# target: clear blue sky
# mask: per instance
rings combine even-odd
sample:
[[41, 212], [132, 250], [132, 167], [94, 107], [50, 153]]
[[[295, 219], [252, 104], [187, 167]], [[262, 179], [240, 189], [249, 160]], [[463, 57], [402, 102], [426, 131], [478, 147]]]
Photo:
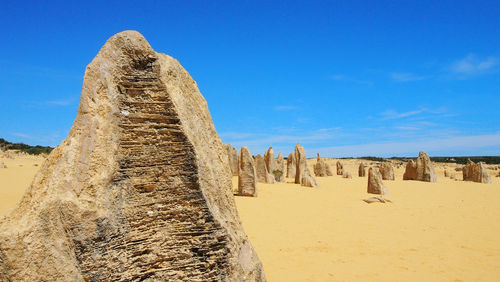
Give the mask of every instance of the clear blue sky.
[[248, 145], [253, 154], [262, 153], [270, 145], [288, 155], [298, 141], [304, 145], [309, 156], [319, 152], [326, 156], [416, 156], [419, 150], [425, 150], [431, 155], [500, 155], [500, 1], [149, 1], [6, 1], [2, 1], [0, 12], [0, 137], [12, 141], [56, 146], [66, 137], [76, 115], [85, 68], [109, 37], [120, 31], [131, 29], [141, 32], [156, 51], [166, 53], [178, 59], [197, 82], [208, 103], [217, 130], [223, 141], [239, 146]]

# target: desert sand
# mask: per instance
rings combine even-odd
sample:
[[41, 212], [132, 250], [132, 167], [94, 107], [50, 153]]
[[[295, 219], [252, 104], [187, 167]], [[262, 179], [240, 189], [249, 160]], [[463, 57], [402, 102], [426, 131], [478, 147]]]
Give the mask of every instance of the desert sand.
[[[390, 194], [386, 197], [394, 202], [387, 204], [376, 203], [368, 204], [361, 200], [368, 197], [366, 191], [367, 177], [357, 177], [359, 160], [342, 160], [345, 170], [352, 173], [353, 179], [346, 179], [339, 175], [317, 178], [320, 188], [303, 187], [288, 179], [285, 183], [269, 184], [258, 183], [258, 197], [235, 197], [242, 224], [263, 264], [268, 281], [498, 281], [500, 277], [500, 204], [500, 178], [492, 177], [493, 184], [456, 181], [444, 177], [444, 167], [440, 164], [435, 164], [437, 183], [401, 180], [405, 167], [395, 168], [395, 181], [384, 181]], [[4, 214], [15, 205], [31, 182], [43, 158], [25, 156], [14, 159], [0, 158], [9, 168], [0, 169], [0, 214]], [[309, 159], [308, 164], [311, 171], [316, 159]], [[329, 158], [328, 163], [334, 168], [336, 160]], [[237, 187], [237, 177], [233, 177], [233, 185]], [[462, 173], [453, 171], [460, 179]]]

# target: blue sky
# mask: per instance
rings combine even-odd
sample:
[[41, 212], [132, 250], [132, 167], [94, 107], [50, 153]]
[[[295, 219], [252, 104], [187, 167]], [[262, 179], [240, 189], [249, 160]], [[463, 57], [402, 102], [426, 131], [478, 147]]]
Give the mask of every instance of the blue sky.
[[239, 146], [247, 145], [253, 154], [262, 153], [270, 145], [287, 155], [298, 141], [304, 145], [309, 156], [319, 152], [324, 156], [416, 156], [419, 150], [425, 150], [431, 155], [500, 155], [500, 1], [169, 1], [82, 1], [71, 3], [52, 1], [4, 1], [0, 10], [0, 137], [11, 141], [56, 146], [66, 137], [76, 115], [85, 67], [111, 35], [124, 30], [133, 29], [142, 33], [156, 51], [166, 53], [178, 59], [197, 82], [208, 103], [217, 130], [223, 141]]

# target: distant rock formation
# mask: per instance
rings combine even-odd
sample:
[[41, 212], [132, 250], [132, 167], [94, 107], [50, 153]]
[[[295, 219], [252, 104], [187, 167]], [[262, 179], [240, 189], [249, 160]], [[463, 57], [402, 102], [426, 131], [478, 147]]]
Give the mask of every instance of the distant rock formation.
[[196, 83], [178, 61], [164, 54], [156, 53], [138, 32], [126, 31], [115, 35], [109, 39], [86, 69], [78, 113], [67, 138], [49, 155], [16, 208], [0, 220], [0, 281], [261, 281], [265, 280], [262, 266], [241, 226], [233, 197], [228, 158], [223, 158], [225, 148], [216, 131], [205, 100], [199, 91]]
[[418, 157], [416, 163], [411, 160], [409, 160], [406, 166], [405, 172], [403, 176], [403, 180], [416, 180], [428, 182], [436, 182], [436, 177], [432, 163], [428, 155], [424, 152], [420, 152]]
[[280, 152], [276, 160], [276, 168], [274, 172], [273, 173], [277, 182], [285, 182], [285, 176], [286, 172], [284, 159], [282, 153]]
[[315, 178], [311, 176], [310, 172], [307, 166], [305, 149], [299, 144], [297, 144], [295, 148], [296, 170], [295, 179], [295, 183], [297, 184], [301, 184], [302, 186], [311, 187], [319, 187]]
[[257, 197], [257, 176], [254, 161], [247, 146], [240, 149], [240, 156], [239, 158], [240, 162], [239, 166], [238, 189], [238, 194], [242, 196], [246, 196]]
[[345, 171], [342, 176], [344, 177], [342, 178], [352, 178], [352, 174], [349, 172]]
[[467, 164], [463, 169], [463, 180], [466, 181], [471, 181], [481, 183], [490, 184], [492, 183], [491, 178], [488, 172], [488, 171], [482, 162], [477, 163], [477, 164], [472, 161], [469, 159], [467, 160]]
[[364, 163], [362, 162], [361, 162], [358, 168], [358, 176], [361, 177], [365, 177], [366, 175], [366, 167]]
[[8, 167], [4, 164], [3, 160], [1, 163], [0, 161], [0, 168], [6, 168]]
[[290, 153], [287, 159], [287, 175], [286, 177], [295, 179], [296, 167], [297, 166], [296, 164], [295, 153]]
[[264, 160], [266, 165], [266, 169], [269, 175], [270, 174], [276, 181], [275, 177], [274, 172], [276, 169], [276, 160], [274, 156], [274, 152], [272, 146], [268, 148], [264, 155]]
[[339, 161], [337, 161], [336, 166], [337, 175], [343, 175], [344, 170], [343, 167], [342, 163]]
[[383, 183], [381, 174], [378, 168], [376, 167], [370, 167], [368, 173], [368, 181], [367, 192], [373, 194], [379, 194], [384, 195], [388, 194], [388, 193], [387, 189]]
[[319, 177], [332, 176], [333, 174], [331, 171], [330, 167], [325, 161], [321, 159], [319, 153], [317, 155], [317, 161], [315, 165], [314, 166], [314, 172], [315, 176]]
[[379, 165], [379, 170], [382, 176], [382, 179], [385, 180], [393, 180], [395, 179], [394, 175], [394, 171], [392, 166], [391, 163], [387, 162], [384, 162]]
[[271, 184], [275, 183], [275, 181], [274, 176], [269, 173], [268, 173], [265, 162], [264, 158], [259, 154], [255, 157], [255, 164], [257, 176], [257, 182], [263, 183], [267, 183]]
[[450, 175], [450, 174], [445, 168], [444, 173], [444, 175], [445, 177], [449, 177]]
[[231, 146], [231, 144], [225, 144], [225, 146], [229, 160], [229, 162], [231, 170], [233, 176], [238, 176], [239, 163], [237, 149]]

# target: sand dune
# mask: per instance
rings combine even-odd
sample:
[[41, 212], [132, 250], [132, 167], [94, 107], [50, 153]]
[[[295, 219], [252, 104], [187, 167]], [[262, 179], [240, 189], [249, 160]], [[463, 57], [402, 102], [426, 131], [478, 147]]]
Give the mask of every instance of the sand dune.
[[[244, 227], [265, 267], [266, 276], [270, 281], [498, 281], [500, 277], [500, 188], [500, 178], [493, 177], [492, 185], [451, 180], [443, 176], [443, 168], [440, 164], [435, 167], [438, 178], [437, 184], [415, 181], [401, 181], [404, 167], [395, 169], [396, 181], [384, 181], [389, 191], [392, 204], [368, 204], [360, 200], [366, 197], [366, 178], [357, 177], [357, 160], [343, 160], [345, 170], [352, 172], [353, 180], [335, 176], [317, 178], [321, 188], [307, 188], [289, 182], [276, 184], [258, 184], [258, 198], [236, 197], [236, 201]], [[15, 205], [29, 185], [38, 168], [34, 164], [41, 164], [42, 159], [28, 156], [14, 159], [0, 158], [9, 168], [0, 170], [0, 214], [4, 214]], [[328, 160], [329, 165], [335, 166], [335, 160]], [[311, 172], [314, 160], [309, 160]], [[233, 177], [233, 185], [237, 184], [237, 177]]]

